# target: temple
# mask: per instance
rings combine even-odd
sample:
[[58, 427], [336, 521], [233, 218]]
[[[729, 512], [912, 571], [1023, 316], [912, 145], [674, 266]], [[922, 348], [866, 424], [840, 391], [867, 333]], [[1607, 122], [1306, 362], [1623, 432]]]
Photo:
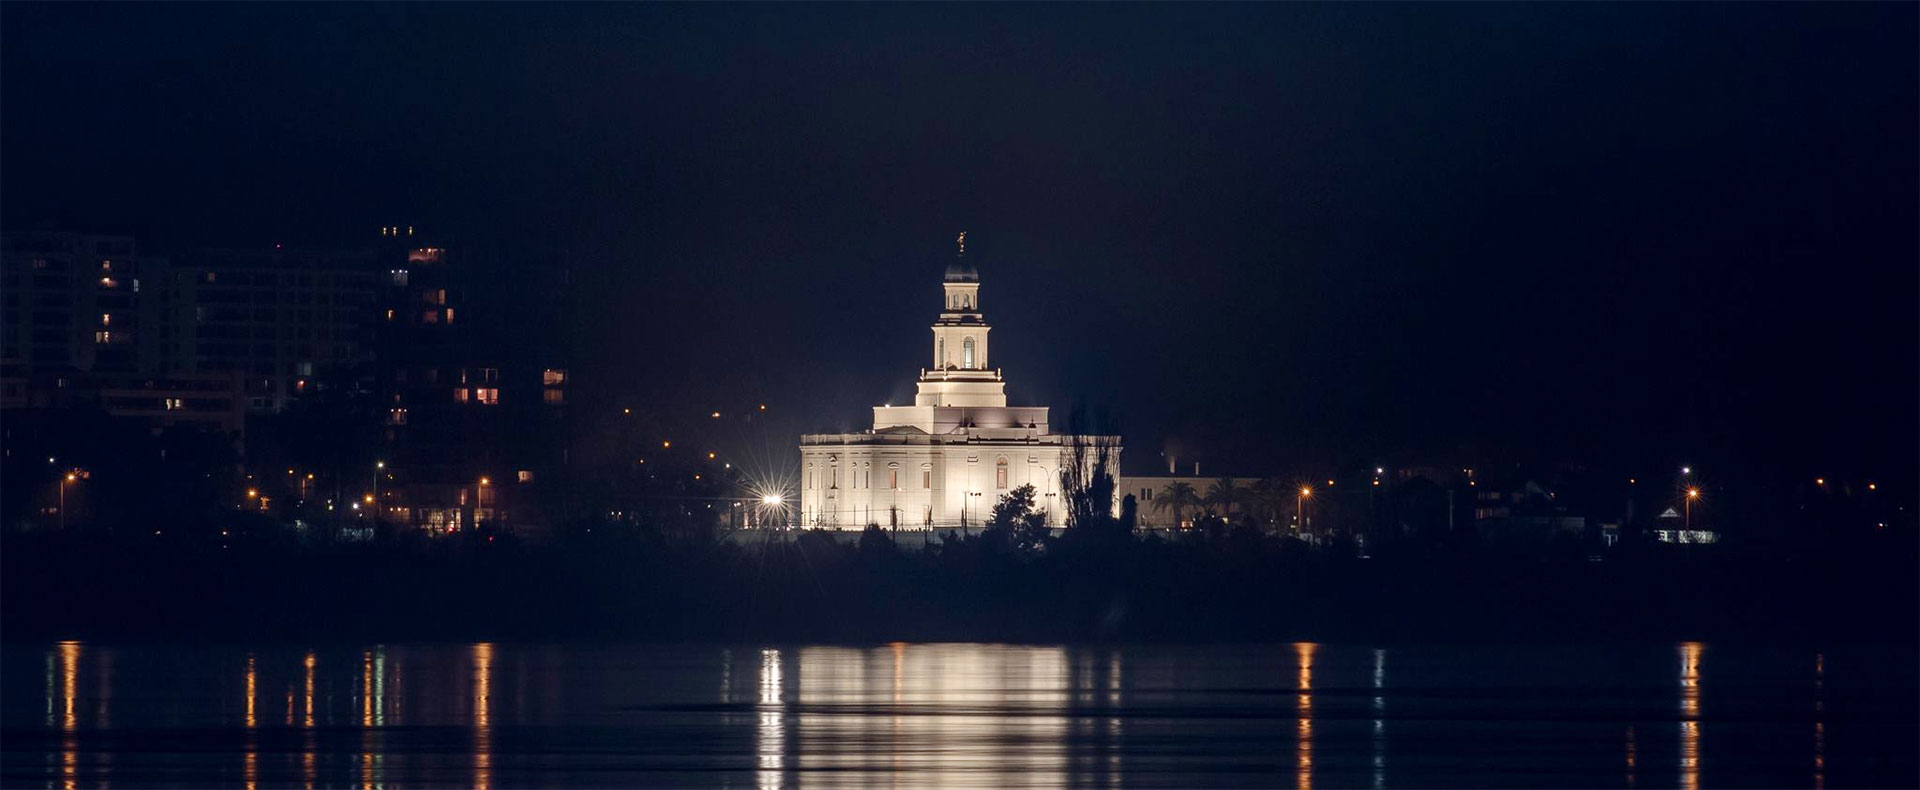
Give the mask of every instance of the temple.
[[[802, 435], [800, 525], [814, 528], [861, 529], [869, 525], [896, 528], [937, 528], [980, 526], [1002, 495], [1022, 485], [1034, 485], [1037, 505], [1047, 511], [1049, 524], [1060, 527], [1065, 509], [1060, 490], [1060, 466], [1079, 439], [1096, 439], [1051, 433], [1048, 406], [1007, 406], [1003, 373], [991, 365], [989, 326], [982, 311], [980, 274], [965, 258], [965, 233], [959, 235], [959, 254], [943, 275], [941, 312], [932, 327], [931, 365], [920, 372], [914, 405], [873, 407], [873, 428], [859, 433]], [[1118, 469], [1116, 437], [1096, 437], [1108, 443], [1112, 468]]]

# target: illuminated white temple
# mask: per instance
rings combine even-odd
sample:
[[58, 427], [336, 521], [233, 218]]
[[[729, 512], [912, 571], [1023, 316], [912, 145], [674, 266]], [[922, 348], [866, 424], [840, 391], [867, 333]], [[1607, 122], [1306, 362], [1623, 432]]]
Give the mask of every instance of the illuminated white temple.
[[[1047, 406], [1007, 406], [1002, 372], [991, 366], [989, 327], [981, 310], [979, 273], [965, 259], [965, 234], [960, 234], [960, 255], [943, 276], [943, 307], [932, 329], [931, 366], [921, 371], [913, 406], [875, 406], [873, 429], [857, 433], [801, 436], [801, 526], [860, 530], [869, 524], [905, 528], [980, 526], [1002, 494], [1027, 483], [1035, 486], [1037, 504], [1048, 511], [1049, 523], [1060, 527], [1064, 514], [1059, 478], [1061, 458], [1070, 456], [1073, 437], [1051, 434]], [[1112, 449], [1111, 464], [1118, 470], [1117, 446]]]

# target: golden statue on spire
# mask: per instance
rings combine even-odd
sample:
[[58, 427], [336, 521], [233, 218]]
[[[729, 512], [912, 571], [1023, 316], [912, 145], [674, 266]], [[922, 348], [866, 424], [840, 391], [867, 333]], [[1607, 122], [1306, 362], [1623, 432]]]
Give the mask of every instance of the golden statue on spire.
[[958, 250], [959, 255], [964, 256], [965, 250], [965, 241], [967, 232], [963, 231], [959, 233], [957, 238]]

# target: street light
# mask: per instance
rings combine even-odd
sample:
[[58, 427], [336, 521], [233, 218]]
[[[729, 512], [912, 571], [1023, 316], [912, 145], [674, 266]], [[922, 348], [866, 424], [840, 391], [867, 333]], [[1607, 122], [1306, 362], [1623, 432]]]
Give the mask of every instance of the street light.
[[1299, 494], [1297, 498], [1297, 506], [1296, 519], [1297, 523], [1296, 530], [1301, 532], [1305, 532], [1304, 511], [1304, 500], [1312, 495], [1311, 487], [1304, 486], [1299, 489]]
[[1684, 511], [1683, 524], [1684, 529], [1690, 530], [1690, 515], [1692, 502], [1700, 497], [1700, 492], [1698, 488], [1687, 489], [1683, 507]]
[[77, 481], [78, 477], [77, 472], [69, 471], [61, 480], [59, 486], [60, 493], [59, 502], [60, 525], [63, 532], [66, 527], [66, 510], [64, 502], [65, 492], [67, 485]]

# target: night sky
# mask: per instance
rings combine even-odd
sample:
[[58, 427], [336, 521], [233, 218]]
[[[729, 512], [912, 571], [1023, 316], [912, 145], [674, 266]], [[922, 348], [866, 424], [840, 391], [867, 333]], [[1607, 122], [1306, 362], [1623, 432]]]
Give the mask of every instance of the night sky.
[[8, 227], [132, 233], [160, 253], [211, 245], [345, 246], [370, 241], [379, 225], [413, 224], [447, 247], [495, 245], [523, 278], [572, 269], [576, 377], [593, 398], [677, 414], [764, 400], [792, 421], [792, 432], [860, 427], [872, 404], [910, 399], [955, 233], [965, 229], [1012, 400], [1111, 412], [1127, 436], [1128, 467], [1149, 464], [1168, 445], [1216, 470], [1259, 475], [1289, 464], [1480, 453], [1503, 457], [1914, 478], [1919, 368], [1920, 223], [1920, 6], [1890, 4], [1010, 6], [16, 5], [0, 6], [0, 216]]

